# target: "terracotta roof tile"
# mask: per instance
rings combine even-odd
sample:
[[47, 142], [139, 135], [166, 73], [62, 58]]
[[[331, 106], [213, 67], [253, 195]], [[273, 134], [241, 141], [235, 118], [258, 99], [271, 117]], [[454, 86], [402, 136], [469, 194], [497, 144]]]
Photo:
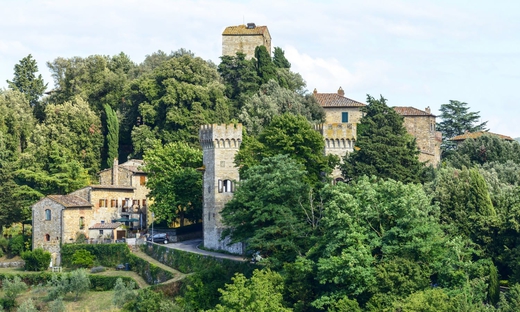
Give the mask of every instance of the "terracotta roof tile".
[[319, 104], [323, 107], [363, 107], [367, 105], [362, 103], [361, 103], [338, 94], [339, 93], [314, 93], [314, 96]]
[[437, 117], [426, 111], [421, 110], [413, 107], [393, 107], [395, 111], [399, 114], [403, 116], [430, 116]]
[[246, 25], [240, 25], [236, 26], [232, 26], [226, 27], [227, 28], [223, 31], [222, 35], [263, 35], [266, 33], [268, 33], [267, 26], [257, 26], [253, 28], [249, 28], [248, 29]]
[[489, 132], [483, 131], [480, 131], [476, 132], [468, 132], [461, 135], [456, 136], [451, 139], [451, 141], [463, 141], [467, 139], [475, 139], [483, 135], [488, 134], [486, 135], [496, 136], [505, 140], [512, 141], [514, 141], [514, 139], [508, 136]]
[[117, 222], [113, 223], [97, 223], [90, 227], [89, 226], [89, 230], [92, 229], [115, 229], [122, 225], [121, 224], [120, 222]]
[[68, 194], [70, 195], [48, 195], [47, 197], [56, 202], [62, 205], [66, 208], [77, 208], [92, 207], [92, 204], [90, 203], [86, 200], [80, 197], [73, 195]]

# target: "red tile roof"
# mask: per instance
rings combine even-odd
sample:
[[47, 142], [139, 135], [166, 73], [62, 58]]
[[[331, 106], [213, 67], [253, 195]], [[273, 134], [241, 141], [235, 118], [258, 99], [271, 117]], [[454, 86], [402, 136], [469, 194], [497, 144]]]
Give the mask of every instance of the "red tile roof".
[[485, 134], [498, 137], [509, 141], [514, 141], [514, 139], [508, 136], [489, 132], [483, 131], [479, 131], [477, 132], [468, 132], [461, 135], [456, 136], [451, 139], [453, 141], [463, 141], [470, 138], [475, 139]]
[[437, 117], [426, 111], [421, 110], [413, 107], [393, 107], [394, 110], [399, 114], [403, 116], [430, 116]]
[[319, 104], [323, 107], [363, 107], [367, 105], [362, 103], [361, 103], [338, 94], [339, 93], [320, 93], [314, 92], [314, 96]]
[[253, 28], [249, 28], [248, 29], [246, 25], [240, 25], [236, 26], [232, 26], [226, 27], [227, 28], [223, 31], [222, 35], [263, 35], [268, 32], [267, 26], [256, 26]]
[[89, 226], [89, 230], [94, 229], [115, 229], [122, 225], [121, 224], [120, 222], [117, 222], [113, 223], [97, 223], [90, 227]]
[[66, 208], [86, 208], [84, 207], [91, 208], [92, 206], [93, 205], [86, 200], [80, 197], [73, 195], [48, 195], [47, 197], [52, 200], [62, 205]]

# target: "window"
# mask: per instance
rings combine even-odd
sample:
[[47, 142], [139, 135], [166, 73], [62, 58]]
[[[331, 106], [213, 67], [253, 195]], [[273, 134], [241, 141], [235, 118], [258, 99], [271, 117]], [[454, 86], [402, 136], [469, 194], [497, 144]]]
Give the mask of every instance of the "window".
[[44, 239], [47, 243], [48, 242], [50, 241], [50, 235], [49, 234], [45, 234]]
[[233, 181], [229, 180], [218, 180], [218, 185], [219, 193], [223, 193], [233, 192], [234, 190], [234, 185]]
[[46, 209], [45, 212], [45, 219], [46, 221], [50, 221], [51, 219], [51, 211], [50, 209]]
[[99, 234], [102, 235], [103, 235], [103, 230], [99, 230]]
[[145, 207], [146, 207], [146, 199], [143, 199], [142, 202], [142, 206]]
[[79, 220], [79, 227], [81, 230], [84, 229], [84, 217], [80, 217]]
[[117, 199], [111, 199], [111, 203], [110, 207], [117, 207]]
[[107, 200], [105, 199], [100, 199], [99, 202], [99, 207], [107, 207]]
[[140, 185], [145, 185], [146, 181], [146, 176], [140, 176]]
[[346, 123], [350, 122], [348, 120], [348, 112], [342, 112], [342, 123]]

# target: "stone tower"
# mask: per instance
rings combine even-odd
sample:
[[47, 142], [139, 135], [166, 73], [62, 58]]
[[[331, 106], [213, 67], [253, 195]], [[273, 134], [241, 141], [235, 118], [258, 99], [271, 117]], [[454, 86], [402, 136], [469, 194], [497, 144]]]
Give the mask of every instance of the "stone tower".
[[221, 234], [224, 229], [221, 219], [220, 213], [226, 203], [232, 199], [235, 186], [235, 182], [239, 180], [239, 174], [238, 169], [234, 164], [234, 158], [240, 147], [242, 139], [242, 124], [232, 124], [220, 125], [214, 124], [201, 126], [199, 133], [200, 142], [203, 150], [203, 163], [204, 167], [203, 188], [203, 233], [204, 247], [216, 250], [225, 250], [232, 253], [241, 254], [243, 250], [242, 245], [238, 243], [228, 246], [229, 239], [221, 240]]
[[[353, 123], [334, 123], [332, 124], [323, 124], [315, 126], [315, 130], [321, 134], [325, 143], [325, 147], [324, 151], [325, 155], [330, 155], [330, 154], [338, 156], [342, 162], [344, 156], [353, 151], [355, 141], [357, 133], [357, 124]], [[342, 180], [342, 175], [340, 169], [336, 167], [331, 174], [334, 181]]]
[[269, 53], [271, 55], [271, 36], [266, 26], [257, 26], [253, 23], [249, 23], [246, 25], [230, 26], [225, 29], [222, 34], [222, 55], [235, 56], [238, 51], [246, 54], [246, 59], [250, 59], [254, 56], [255, 48], [258, 46], [264, 45]]

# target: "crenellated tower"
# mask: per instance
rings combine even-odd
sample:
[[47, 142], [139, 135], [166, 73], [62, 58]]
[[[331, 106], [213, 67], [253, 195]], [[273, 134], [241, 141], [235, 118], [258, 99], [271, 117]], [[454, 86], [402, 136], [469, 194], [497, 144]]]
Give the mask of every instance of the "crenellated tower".
[[[325, 147], [324, 151], [325, 155], [330, 155], [330, 154], [338, 156], [343, 162], [343, 157], [353, 151], [357, 133], [357, 124], [353, 123], [334, 123], [330, 124], [325, 124], [315, 125], [315, 130], [321, 134], [325, 143]], [[336, 181], [343, 178], [340, 170], [337, 166], [332, 173], [332, 178]]]
[[232, 253], [239, 254], [243, 252], [242, 244], [226, 245], [230, 242], [228, 238], [221, 240], [221, 234], [225, 227], [222, 224], [220, 212], [228, 201], [232, 199], [235, 188], [235, 182], [239, 180], [239, 173], [237, 168], [234, 163], [234, 158], [240, 147], [242, 140], [242, 124], [225, 124], [223, 125], [213, 124], [211, 125], [202, 125], [199, 132], [199, 137], [203, 152], [204, 177], [203, 178], [203, 233], [204, 247], [217, 250], [225, 250]]

